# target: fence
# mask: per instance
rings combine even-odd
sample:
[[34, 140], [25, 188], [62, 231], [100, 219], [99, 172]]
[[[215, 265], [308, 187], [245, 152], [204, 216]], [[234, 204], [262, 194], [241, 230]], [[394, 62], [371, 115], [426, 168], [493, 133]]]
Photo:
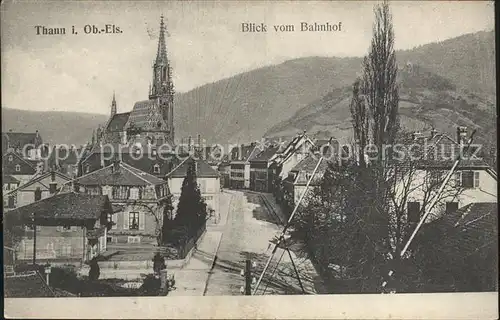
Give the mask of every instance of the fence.
[[174, 247], [176, 252], [172, 255], [174, 255], [173, 259], [184, 259], [188, 254], [195, 246], [197, 242], [200, 237], [206, 230], [206, 223], [203, 223], [193, 236], [183, 241], [182, 241]]

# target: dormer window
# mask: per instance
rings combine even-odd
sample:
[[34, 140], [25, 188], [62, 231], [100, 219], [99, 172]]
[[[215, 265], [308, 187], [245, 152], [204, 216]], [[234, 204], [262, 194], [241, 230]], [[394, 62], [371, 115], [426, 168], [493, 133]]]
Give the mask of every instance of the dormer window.
[[10, 162], [14, 161], [13, 160], [13, 156], [11, 155], [9, 155], [8, 160]]
[[154, 173], [160, 173], [160, 166], [157, 164], [155, 164], [153, 168]]
[[21, 168], [19, 164], [18, 163], [15, 167], [15, 171], [18, 172], [22, 171], [21, 170]]

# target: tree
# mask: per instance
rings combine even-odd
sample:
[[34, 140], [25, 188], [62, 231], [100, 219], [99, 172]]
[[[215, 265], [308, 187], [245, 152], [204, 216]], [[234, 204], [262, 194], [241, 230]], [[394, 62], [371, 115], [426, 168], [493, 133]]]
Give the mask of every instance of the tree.
[[207, 216], [206, 208], [207, 206], [204, 200], [201, 196], [201, 193], [197, 181], [194, 160], [189, 159], [186, 177], [184, 178], [176, 214], [175, 221], [176, 226], [186, 228], [189, 236], [193, 235], [202, 224], [205, 223]]

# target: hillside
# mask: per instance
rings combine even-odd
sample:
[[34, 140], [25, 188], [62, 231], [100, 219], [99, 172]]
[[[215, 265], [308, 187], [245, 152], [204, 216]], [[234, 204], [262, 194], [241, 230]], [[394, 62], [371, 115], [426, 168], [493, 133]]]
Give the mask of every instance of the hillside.
[[[351, 85], [361, 68], [361, 58], [340, 58], [311, 57], [292, 60], [278, 65], [258, 69], [200, 87], [189, 92], [177, 96], [176, 103], [175, 117], [177, 137], [200, 134], [209, 141], [225, 142], [246, 142], [258, 139], [276, 125], [289, 119], [297, 112], [312, 102], [336, 89]], [[469, 92], [476, 92], [482, 97], [489, 99], [495, 94], [494, 41], [494, 32], [480, 32], [461, 36], [438, 43], [429, 44], [410, 50], [397, 52], [398, 65], [404, 66], [410, 63], [433, 71], [435, 75], [451, 81], [456, 87], [456, 91], [466, 96]], [[346, 122], [340, 121], [339, 125], [346, 126]]]
[[[400, 120], [403, 127], [409, 130], [427, 130], [434, 126], [439, 132], [446, 132], [451, 135], [455, 135], [456, 126], [466, 126], [472, 129], [478, 129], [477, 138], [484, 143], [495, 134], [495, 118], [492, 114], [495, 102], [486, 100], [475, 94], [457, 91], [456, 85], [449, 80], [437, 75], [425, 68], [413, 64], [412, 69], [406, 68], [399, 71], [400, 95]], [[276, 125], [267, 132], [265, 136], [287, 138], [305, 130], [309, 133], [323, 138], [333, 136], [347, 143], [352, 136], [351, 117], [349, 105], [351, 98], [351, 86], [333, 90], [328, 94], [296, 112], [292, 117]]]
[[92, 134], [92, 130], [96, 128], [99, 124], [103, 125], [107, 120], [108, 117], [104, 115], [72, 112], [46, 112], [28, 111], [16, 109], [2, 108], [2, 131], [7, 131], [11, 128], [13, 131], [28, 132], [34, 132], [38, 129], [44, 142], [52, 144], [71, 144], [80, 145], [90, 141]]
[[[328, 135], [338, 135], [350, 126], [348, 102], [350, 87], [361, 69], [362, 58], [309, 57], [287, 61], [281, 64], [260, 68], [199, 87], [186, 93], [177, 94], [175, 98], [174, 120], [177, 140], [190, 135], [194, 137], [199, 133], [207, 142], [232, 143], [243, 143], [260, 139], [267, 131], [267, 135], [289, 135], [304, 127], [312, 128], [308, 121], [315, 124], [313, 130]], [[425, 101], [418, 105], [434, 106], [443, 104], [448, 107], [428, 108], [439, 110], [436, 114], [428, 111], [413, 108], [414, 104], [402, 101], [403, 122], [416, 126], [424, 126], [430, 119], [443, 127], [459, 122], [479, 124], [484, 112], [478, 111], [490, 106], [480, 101], [494, 100], [495, 89], [494, 31], [464, 35], [438, 43], [429, 44], [410, 50], [396, 52], [399, 66], [411, 64], [433, 72], [426, 77], [414, 77], [404, 81], [407, 89], [417, 90]], [[108, 120], [106, 116], [67, 112], [33, 112], [2, 108], [2, 130], [40, 131], [46, 142], [82, 144], [90, 139], [92, 129]], [[438, 86], [451, 84], [445, 93], [439, 93]], [[465, 99], [468, 105], [462, 105], [452, 98]], [[327, 105], [329, 108], [325, 117], [318, 116]], [[412, 115], [415, 110], [420, 110], [416, 116]]]

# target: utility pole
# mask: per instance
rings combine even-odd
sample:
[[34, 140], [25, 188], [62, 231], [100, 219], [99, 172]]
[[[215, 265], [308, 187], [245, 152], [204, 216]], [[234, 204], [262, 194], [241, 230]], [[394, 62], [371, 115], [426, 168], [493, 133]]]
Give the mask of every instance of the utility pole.
[[34, 232], [33, 239], [33, 265], [36, 265], [36, 226], [35, 217], [35, 213], [32, 213], [32, 218], [33, 234]]
[[245, 264], [245, 268], [244, 270], [242, 269], [240, 274], [245, 278], [245, 285], [241, 287], [240, 292], [245, 295], [252, 295], [252, 287], [255, 285], [256, 281], [255, 277], [252, 277], [252, 267], [253, 267], [257, 266], [256, 265], [254, 261], [253, 266], [250, 259], [246, 259]]
[[251, 263], [250, 259], [247, 259], [246, 262], [245, 282], [245, 295], [251, 295]]

